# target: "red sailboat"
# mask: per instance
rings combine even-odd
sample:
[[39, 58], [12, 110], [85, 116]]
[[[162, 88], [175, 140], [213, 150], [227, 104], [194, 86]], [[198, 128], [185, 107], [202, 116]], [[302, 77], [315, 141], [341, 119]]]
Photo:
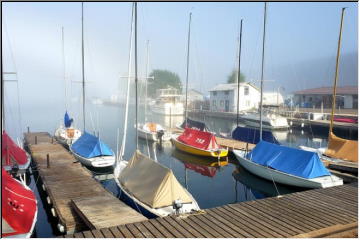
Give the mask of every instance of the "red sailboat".
[[25, 170], [29, 167], [31, 160], [30, 156], [26, 153], [24, 149], [20, 148], [8, 135], [4, 130], [2, 133], [2, 165], [8, 172], [15, 165], [17, 165], [20, 170]]
[[26, 185], [24, 185], [15, 179], [2, 168], [2, 224], [1, 237], [20, 238], [26, 238], [30, 237], [33, 231], [37, 218], [37, 203], [35, 195]]

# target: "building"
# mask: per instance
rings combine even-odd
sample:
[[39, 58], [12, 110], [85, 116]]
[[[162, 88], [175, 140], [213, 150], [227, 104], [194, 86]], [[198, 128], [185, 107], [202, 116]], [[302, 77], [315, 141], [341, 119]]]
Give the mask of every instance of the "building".
[[[210, 90], [210, 111], [231, 112], [237, 112], [237, 93], [238, 95], [237, 82], [232, 84], [220, 84], [216, 86]], [[253, 85], [249, 83], [240, 83], [239, 110], [244, 111], [258, 108], [260, 100], [260, 92], [258, 88]]]
[[[302, 90], [294, 92], [294, 102], [295, 106], [311, 108], [313, 107], [318, 108], [332, 108], [333, 87], [322, 87], [320, 88], [315, 88]], [[336, 108], [354, 109], [358, 108], [358, 86], [345, 86], [343, 87], [337, 87]]]

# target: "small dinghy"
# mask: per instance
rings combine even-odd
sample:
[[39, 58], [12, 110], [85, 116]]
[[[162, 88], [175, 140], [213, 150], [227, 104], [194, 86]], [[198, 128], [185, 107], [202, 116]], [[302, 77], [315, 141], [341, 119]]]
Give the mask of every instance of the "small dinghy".
[[73, 119], [69, 117], [68, 113], [66, 112], [65, 111], [64, 120], [64, 125], [60, 125], [60, 127], [56, 130], [54, 135], [56, 140], [67, 147], [68, 147], [76, 141], [81, 135], [81, 131], [78, 129], [71, 126], [73, 121]]
[[171, 134], [170, 134], [159, 124], [151, 122], [149, 122], [141, 126], [139, 126], [138, 131], [138, 136], [141, 138], [151, 141], [169, 141], [171, 138]]

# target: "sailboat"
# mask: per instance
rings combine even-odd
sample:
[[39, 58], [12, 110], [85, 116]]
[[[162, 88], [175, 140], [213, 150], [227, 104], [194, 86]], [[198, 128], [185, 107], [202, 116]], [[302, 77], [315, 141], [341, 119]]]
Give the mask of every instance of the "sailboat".
[[358, 141], [344, 139], [337, 136], [333, 133], [333, 129], [334, 115], [336, 103], [336, 90], [338, 78], [338, 74], [341, 44], [343, 21], [345, 9], [343, 7], [342, 11], [340, 27], [337, 53], [335, 74], [334, 81], [333, 93], [332, 110], [330, 123], [328, 143], [328, 147], [326, 148], [313, 149], [305, 146], [300, 146], [300, 148], [305, 149], [316, 152], [321, 156], [324, 160], [337, 162], [342, 161], [348, 161], [356, 163], [358, 162]]
[[161, 141], [159, 142], [165, 141], [169, 141], [171, 137], [171, 135], [164, 127], [157, 123], [153, 122], [147, 122], [147, 104], [146, 102], [148, 94], [147, 88], [148, 86], [148, 76], [149, 56], [149, 41], [147, 41], [147, 61], [146, 68], [145, 89], [145, 122], [144, 124], [139, 126], [138, 129], [138, 133], [139, 137], [145, 139], [149, 141]]
[[[5, 100], [4, 102], [5, 97], [4, 86], [2, 88], [2, 105], [3, 103], [2, 112], [2, 128], [1, 153], [1, 160], [2, 166], [6, 171], [10, 171], [14, 168], [18, 168], [24, 175], [24, 182], [25, 180], [25, 170], [27, 170], [30, 165], [31, 161], [31, 156], [21, 147], [12, 140], [5, 130], [6, 119], [5, 112]], [[3, 64], [2, 67], [2, 77], [3, 85], [7, 81], [12, 81], [17, 82], [17, 80], [5, 80], [5, 74], [16, 74], [16, 72], [3, 72]], [[20, 113], [20, 106], [18, 105], [19, 109]]]
[[[335, 186], [344, 184], [342, 179], [332, 175], [325, 167], [316, 153], [306, 151], [292, 148], [271, 143], [262, 140], [262, 98], [261, 96], [260, 105], [260, 141], [252, 151], [248, 153], [236, 150], [233, 151], [241, 166], [250, 172], [256, 175], [271, 181], [287, 185], [308, 188], [322, 188]], [[263, 86], [264, 60], [266, 14], [266, 3], [265, 1], [264, 12], [263, 50], [262, 57], [261, 90], [262, 94]]]
[[57, 129], [56, 130], [54, 135], [56, 140], [67, 147], [68, 147], [78, 139], [81, 135], [81, 131], [78, 129], [72, 126], [73, 120], [69, 115], [67, 111], [67, 101], [66, 80], [65, 62], [64, 39], [64, 30], [62, 26], [62, 51], [63, 67], [64, 73], [63, 71], [64, 77], [64, 81], [65, 85], [64, 90], [65, 88], [65, 108], [64, 121], [64, 125], [60, 124], [59, 128]]
[[[240, 79], [241, 53], [242, 33], [243, 19], [241, 19], [240, 24], [239, 38], [238, 57], [238, 62], [237, 83], [237, 124], [236, 128], [232, 131], [231, 136], [234, 139], [240, 141], [249, 143], [256, 144], [259, 142], [260, 138], [260, 132], [258, 129], [254, 128], [245, 127], [239, 126], [239, 118], [240, 113], [239, 109], [240, 93]], [[279, 144], [279, 143], [271, 131], [267, 131], [265, 129], [262, 133], [263, 139], [264, 140], [272, 143]]]
[[[127, 126], [130, 89], [130, 81], [133, 25], [135, 29], [135, 75], [136, 105], [136, 112], [135, 117], [136, 125], [138, 125], [137, 116], [138, 109], [137, 94], [137, 7], [137, 3], [135, 2], [132, 9], [132, 16], [128, 72], [127, 95], [125, 111], [124, 127], [122, 143], [116, 166], [114, 172], [115, 180], [120, 189], [124, 200], [136, 205], [136, 208], [139, 212], [148, 217], [162, 217], [175, 214], [190, 213], [200, 209], [196, 201], [192, 196], [177, 180], [171, 169], [164, 166], [143, 154], [138, 150], [136, 150], [129, 162], [123, 159], [125, 149]], [[136, 147], [138, 148], [138, 131], [136, 131]]]
[[70, 150], [77, 160], [83, 164], [87, 166], [99, 168], [113, 166], [115, 163], [115, 155], [110, 147], [100, 140], [99, 136], [93, 135], [85, 131], [85, 86], [84, 63], [84, 49], [83, 26], [83, 2], [82, 4], [82, 88], [83, 92], [82, 96], [83, 104], [83, 125], [84, 129], [83, 133], [80, 138], [70, 145]]
[[1, 238], [30, 238], [33, 232], [37, 218], [37, 214], [38, 210], [37, 205], [37, 201], [34, 192], [28, 187], [24, 184], [15, 179], [2, 168], [2, 172], [1, 181], [2, 186], [1, 190], [2, 196], [2, 202], [1, 209], [2, 207], [1, 232]]
[[216, 139], [213, 133], [209, 132], [201, 131], [205, 129], [205, 124], [200, 124], [197, 122], [190, 120], [189, 123], [193, 123], [194, 126], [199, 126], [191, 128], [188, 124], [187, 107], [188, 81], [189, 67], [190, 38], [191, 24], [191, 19], [192, 13], [190, 13], [189, 18], [188, 42], [187, 47], [187, 65], [186, 82], [185, 115], [184, 132], [180, 135], [173, 135], [171, 140], [174, 145], [176, 149], [192, 154], [201, 156], [221, 158], [219, 157], [226, 157], [228, 154], [228, 150], [221, 147], [217, 144]]

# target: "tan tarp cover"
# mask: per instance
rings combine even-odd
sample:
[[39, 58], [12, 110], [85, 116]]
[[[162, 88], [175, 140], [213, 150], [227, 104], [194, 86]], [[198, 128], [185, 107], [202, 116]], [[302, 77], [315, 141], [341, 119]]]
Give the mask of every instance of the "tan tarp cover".
[[180, 199], [184, 203], [188, 203], [192, 202], [192, 199], [177, 180], [172, 171], [137, 151], [136, 151], [133, 156], [129, 161], [127, 166], [122, 171], [119, 177], [119, 180], [122, 185], [128, 192], [139, 200], [152, 208], [160, 208], [172, 205], [174, 200]]
[[342, 139], [331, 132], [329, 136], [328, 148], [325, 152], [325, 155], [336, 158], [350, 161], [354, 162], [358, 162], [358, 141]]

